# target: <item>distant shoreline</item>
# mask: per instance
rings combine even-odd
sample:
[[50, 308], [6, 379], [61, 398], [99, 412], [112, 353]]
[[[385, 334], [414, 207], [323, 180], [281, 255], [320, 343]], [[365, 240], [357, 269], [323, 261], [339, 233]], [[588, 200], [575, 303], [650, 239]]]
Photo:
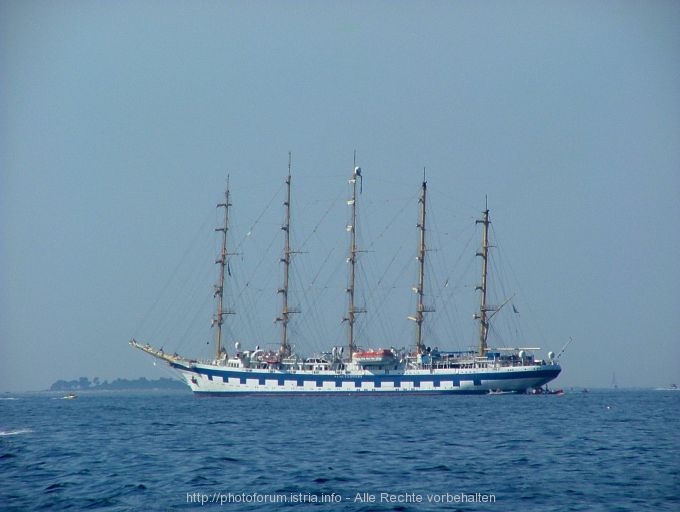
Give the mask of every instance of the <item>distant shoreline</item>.
[[82, 377], [78, 379], [69, 381], [63, 380], [59, 380], [53, 383], [47, 391], [71, 392], [80, 391], [115, 391], [122, 390], [126, 391], [137, 390], [188, 390], [187, 385], [178, 380], [169, 378], [161, 378], [154, 380], [149, 380], [144, 377], [132, 380], [119, 378], [110, 382], [106, 381], [100, 381], [97, 377], [90, 381], [87, 377]]

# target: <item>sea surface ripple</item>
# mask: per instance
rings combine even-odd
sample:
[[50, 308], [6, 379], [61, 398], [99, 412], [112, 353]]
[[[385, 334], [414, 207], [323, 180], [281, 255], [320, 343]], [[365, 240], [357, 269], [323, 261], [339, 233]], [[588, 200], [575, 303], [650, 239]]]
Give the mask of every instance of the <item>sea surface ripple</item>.
[[[0, 400], [0, 510], [247, 510], [385, 510], [680, 511], [680, 391], [614, 391], [568, 392], [562, 396], [318, 396], [197, 398], [187, 392], [82, 392], [76, 400], [62, 400], [52, 393], [9, 395]], [[459, 495], [478, 496], [477, 502], [452, 502]], [[403, 501], [381, 503], [381, 492]], [[288, 503], [262, 502], [283, 497]], [[479, 502], [480, 497], [494, 498], [495, 502]], [[232, 501], [218, 504], [232, 494]]]

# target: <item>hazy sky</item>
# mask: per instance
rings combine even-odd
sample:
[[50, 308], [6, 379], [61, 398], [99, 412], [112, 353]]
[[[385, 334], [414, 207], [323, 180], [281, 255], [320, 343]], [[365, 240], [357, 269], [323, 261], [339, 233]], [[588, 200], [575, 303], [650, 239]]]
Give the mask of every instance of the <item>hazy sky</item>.
[[[233, 233], [242, 253], [233, 259], [236, 319], [227, 319], [229, 335], [248, 339], [241, 322], [275, 343], [280, 269], [282, 188], [290, 150], [293, 154], [295, 242], [301, 248], [294, 282], [309, 288], [310, 301], [298, 290], [301, 309], [319, 309], [315, 321], [296, 314], [295, 336], [331, 336], [327, 344], [342, 343], [343, 289], [347, 184], [355, 148], [364, 173], [363, 207], [366, 286], [376, 288], [361, 319], [376, 344], [403, 346], [412, 342], [413, 328], [405, 318], [413, 304], [416, 204], [423, 166], [427, 171], [433, 219], [432, 260], [449, 267], [430, 279], [432, 287], [451, 278], [451, 292], [471, 295], [470, 310], [461, 302], [444, 316], [446, 297], [431, 297], [452, 331], [474, 343], [474, 280], [454, 275], [477, 272], [475, 222], [488, 195], [498, 250], [513, 268], [506, 295], [516, 295], [519, 314], [542, 337], [529, 342], [557, 352], [571, 336], [574, 340], [562, 358], [561, 386], [610, 386], [614, 373], [620, 386], [658, 386], [680, 381], [680, 35], [680, 3], [673, 1], [256, 2], [105, 2], [0, 0], [0, 391], [40, 390], [58, 379], [167, 376], [150, 359], [126, 344], [132, 336], [191, 356], [205, 353], [212, 307], [215, 210], [229, 173], [233, 195]], [[336, 294], [336, 303], [321, 301], [320, 288]], [[262, 300], [238, 295], [244, 289], [261, 292]], [[386, 269], [381, 283], [370, 276], [374, 270]], [[375, 314], [381, 301], [394, 310]]]

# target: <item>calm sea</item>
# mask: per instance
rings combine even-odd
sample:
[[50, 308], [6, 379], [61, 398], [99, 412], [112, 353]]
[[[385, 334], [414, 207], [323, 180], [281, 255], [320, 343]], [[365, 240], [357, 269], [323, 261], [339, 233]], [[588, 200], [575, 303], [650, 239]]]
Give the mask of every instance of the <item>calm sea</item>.
[[82, 393], [76, 400], [63, 400], [52, 394], [25, 394], [0, 398], [0, 510], [279, 510], [446, 510], [679, 511], [680, 503], [680, 391], [577, 391], [560, 396], [363, 396], [196, 398], [188, 392]]

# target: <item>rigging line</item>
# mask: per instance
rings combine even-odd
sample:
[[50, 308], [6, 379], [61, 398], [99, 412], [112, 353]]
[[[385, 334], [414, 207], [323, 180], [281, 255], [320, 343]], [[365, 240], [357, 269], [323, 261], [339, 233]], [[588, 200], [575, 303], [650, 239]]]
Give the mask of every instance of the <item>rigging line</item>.
[[139, 332], [148, 319], [174, 279], [179, 269], [185, 261], [189, 254], [196, 246], [196, 242], [202, 232], [206, 231], [206, 227], [211, 215], [206, 214], [201, 227], [197, 230], [188, 246], [166, 281], [160, 292], [156, 296], [155, 300], [150, 307], [138, 322], [133, 332]]
[[494, 343], [497, 347], [506, 345], [517, 346], [512, 343], [508, 343], [501, 334], [494, 324], [489, 324], [486, 339], [487, 339], [487, 343], [494, 340], [498, 340]]
[[[321, 288], [321, 290], [325, 290], [329, 288], [329, 285], [333, 279], [338, 277], [340, 273], [339, 272], [339, 268], [344, 265], [344, 260], [338, 258], [336, 262], [335, 268], [329, 274], [326, 281]], [[337, 289], [341, 289], [346, 287], [346, 283], [342, 284], [339, 283]]]
[[402, 206], [395, 213], [387, 224], [383, 229], [376, 237], [372, 238], [371, 243], [367, 246], [366, 250], [372, 249], [375, 245], [390, 229], [396, 222], [400, 217], [404, 216], [406, 211], [408, 210], [407, 205], [408, 205], [414, 202], [414, 197], [417, 197], [417, 194], [403, 200], [400, 204]]
[[[250, 235], [255, 228], [261, 221], [264, 216], [270, 209], [273, 202], [280, 194], [282, 186], [277, 190], [273, 195], [265, 207], [256, 219], [251, 225], [245, 236], [241, 239], [236, 248], [236, 253], [243, 247], [250, 237]], [[244, 290], [250, 286], [252, 278], [252, 273], [250, 278], [240, 290], [236, 286], [236, 293], [229, 294], [232, 303], [234, 303], [238, 300], [241, 300], [244, 296]], [[234, 276], [231, 278], [236, 285], [239, 280], [237, 271]], [[262, 258], [253, 273], [254, 274], [262, 263]], [[248, 322], [254, 323], [251, 318], [243, 318]], [[245, 312], [250, 311], [246, 307]], [[273, 241], [271, 241], [270, 248], [273, 243]], [[230, 256], [229, 261], [233, 260]], [[266, 255], [269, 248], [265, 253]]]
[[[467, 203], [461, 199], [438, 188], [428, 189], [428, 193], [432, 199], [432, 201], [436, 201], [437, 205], [437, 211], [443, 212], [447, 218], [459, 220], [467, 219], [472, 220], [476, 219], [478, 216], [479, 207]], [[471, 213], [464, 213], [467, 211]]]
[[[496, 301], [509, 297], [513, 298], [517, 293], [510, 293], [509, 287], [515, 287], [519, 288], [519, 282], [514, 274], [511, 276], [513, 282], [510, 282], [509, 276], [506, 276], [505, 267], [509, 268], [511, 275], [513, 272], [510, 261], [505, 257], [500, 240], [492, 224], [491, 226], [492, 234], [497, 256], [491, 259], [492, 269], [493, 274], [497, 279], [493, 279], [494, 287], [500, 292], [500, 296], [496, 293]], [[505, 315], [505, 322], [508, 328], [514, 327], [517, 331], [521, 326], [519, 319], [516, 315], [506, 316]]]
[[236, 251], [239, 251], [241, 248], [250, 237], [250, 235], [266, 213], [268, 212], [274, 202], [280, 194], [285, 184], [281, 184], [259, 215], [251, 225], [246, 233], [239, 242], [236, 247]]
[[328, 301], [328, 294], [323, 293], [323, 290], [315, 290], [305, 289], [298, 276], [294, 274], [296, 282], [300, 285], [300, 289], [305, 291], [299, 296], [298, 308], [305, 313], [298, 316], [294, 322], [296, 330], [300, 326], [304, 325], [307, 327], [303, 330], [305, 334], [305, 339], [310, 338], [314, 340], [318, 340], [324, 338], [325, 331], [324, 326], [327, 323], [321, 312], [329, 309], [325, 306]]
[[[160, 318], [155, 330], [155, 334], [162, 334], [166, 341], [170, 341], [173, 339], [171, 334], [175, 332], [171, 322], [168, 319], [178, 320], [177, 312], [181, 310], [180, 304], [186, 300], [186, 294], [191, 293], [196, 294], [198, 289], [203, 282], [207, 285], [202, 290], [209, 290], [207, 276], [210, 265], [206, 264], [194, 265], [192, 269], [203, 269], [199, 272], [196, 271], [192, 273], [187, 272], [182, 280], [172, 279], [172, 288], [167, 292], [168, 299], [162, 303], [163, 309], [159, 312]], [[198, 245], [194, 249], [202, 246]], [[206, 254], [210, 251], [205, 250]]]
[[[461, 296], [457, 292], [464, 289], [473, 290], [475, 285], [464, 285], [462, 286], [454, 284], [453, 286], [449, 285], [450, 290], [446, 293], [441, 295], [441, 301], [438, 308], [439, 313], [437, 316], [442, 318], [441, 324], [445, 326], [448, 335], [452, 338], [458, 338], [467, 331], [469, 331], [464, 337], [473, 336], [472, 332], [476, 330], [477, 325], [475, 323], [461, 322], [461, 316], [467, 317], [467, 313], [470, 309], [474, 309], [472, 293], [466, 293], [466, 299], [461, 301]], [[463, 275], [471, 275], [474, 260], [471, 259]], [[464, 316], [460, 311], [465, 311]], [[465, 277], [461, 277], [461, 282], [464, 278]], [[459, 348], [461, 343], [458, 343]]]
[[[503, 300], [503, 302], [499, 307], [499, 309], [489, 316], [489, 321], [500, 312], [502, 308], [513, 300], [515, 296], [508, 291], [506, 284], [506, 280], [501, 271], [497, 262], [492, 260], [492, 274], [498, 277], [493, 281], [497, 281], [499, 293], [498, 292], [494, 293], [494, 300], [496, 304]], [[519, 324], [519, 318], [513, 314], [503, 314], [495, 321], [497, 326], [500, 327], [501, 322], [505, 329], [510, 333], [513, 329], [518, 330]], [[500, 250], [497, 250], [497, 254], [500, 254]], [[499, 258], [495, 258], [497, 261]]]
[[[467, 243], [464, 244], [453, 265], [453, 269], [459, 264], [464, 254], [472, 252], [469, 248], [472, 241], [476, 237], [475, 222], [464, 222], [462, 227], [455, 227], [450, 221], [445, 223], [446, 229], [444, 230], [440, 229], [440, 208], [429, 208], [430, 228], [429, 227], [430, 238], [434, 238], [434, 245], [441, 248], [446, 248], [450, 245], [454, 244], [460, 248], [459, 240], [464, 240], [463, 234], [467, 233]], [[444, 254], [450, 254], [454, 251], [442, 250], [434, 257], [440, 260], [446, 260]], [[448, 269], [449, 263], [440, 265], [442, 269]], [[452, 271], [445, 270], [446, 274], [451, 274]]]
[[[182, 347], [184, 342], [189, 338], [189, 332], [194, 329], [194, 327], [198, 321], [199, 316], [201, 316], [207, 311], [207, 307], [212, 299], [209, 293], [203, 300], [200, 304], [200, 307], [194, 307], [195, 311], [191, 319], [186, 323], [186, 327], [180, 338], [178, 342], [178, 349]], [[194, 303], [193, 299], [191, 303]]]
[[332, 254], [335, 250], [335, 247], [332, 247], [321, 264], [321, 265], [311, 281], [310, 282], [308, 287], [310, 288], [315, 284], [323, 269], [326, 264], [329, 260]]
[[262, 298], [263, 294], [258, 286], [250, 280], [245, 280], [245, 283], [235, 275], [235, 285], [234, 293], [230, 295], [231, 303], [238, 304], [239, 321], [248, 329], [249, 334], [255, 334], [258, 323], [253, 316], [256, 310], [256, 304]]
[[331, 201], [329, 206], [317, 223], [311, 231], [299, 246], [299, 251], [303, 250], [313, 235], [317, 233], [318, 229], [324, 221], [329, 214], [332, 209], [338, 205], [344, 196], [344, 192], [339, 192], [336, 198]]
[[456, 275], [455, 271], [461, 263], [465, 254], [468, 254], [468, 263], [466, 267], [466, 271], [459, 275], [458, 279], [454, 280], [452, 290], [460, 289], [461, 283], [465, 278], [475, 260], [469, 255], [474, 253], [470, 249], [476, 234], [473, 230], [468, 240], [456, 259], [446, 272], [446, 282], [449, 287], [451, 283], [449, 275]]
[[[269, 257], [273, 246], [277, 241], [277, 237], [272, 237], [269, 244], [264, 251], [261, 252], [261, 256], [258, 262], [249, 274], [244, 277], [246, 277], [246, 281], [244, 285], [238, 292], [235, 298], [239, 299], [246, 288], [250, 286], [255, 278], [258, 274], [258, 271], [263, 264], [265, 260], [270, 261], [271, 259]], [[266, 282], [266, 278], [272, 274], [273, 274], [274, 270], [270, 269], [269, 273], [265, 275], [264, 281]]]
[[390, 286], [381, 286], [391, 268], [397, 259], [403, 248], [403, 245], [398, 248], [390, 261], [386, 267], [381, 277], [379, 278], [375, 287], [368, 287], [370, 291], [366, 297], [368, 302], [376, 305], [375, 311], [377, 315], [383, 311], [382, 307], [387, 300], [391, 296], [391, 291], [397, 288], [396, 283], [404, 276], [404, 268], [411, 262], [406, 262], [399, 273], [396, 276]]
[[[174, 338], [173, 344], [178, 351], [184, 347], [189, 337], [190, 330], [195, 330], [199, 317], [203, 317], [212, 298], [212, 294], [204, 292], [207, 290], [200, 290], [196, 287], [189, 295], [184, 295], [185, 302], [193, 306], [182, 311], [181, 320], [185, 328], [183, 332], [179, 333], [177, 329], [173, 328], [171, 334], [168, 335], [168, 339]], [[204, 323], [207, 327], [207, 322]]]
[[[505, 263], [508, 267], [515, 285], [517, 288], [521, 297], [527, 297], [523, 290], [519, 279], [510, 259], [506, 257]], [[532, 308], [530, 303], [526, 301], [522, 301], [522, 310], [528, 310], [528, 315], [532, 320], [537, 318]], [[533, 320], [529, 323], [538, 331], [537, 334], [541, 340], [545, 340], [546, 338], [544, 333], [539, 323]], [[497, 240], [497, 236], [494, 230], [493, 235]]]
[[[310, 297], [305, 308], [306, 312], [305, 321], [314, 325], [317, 335], [309, 340], [314, 343], [315, 348], [319, 348], [320, 341], [330, 337], [330, 330], [328, 329], [340, 324], [338, 317], [343, 310], [342, 304], [339, 300], [335, 301], [330, 299], [328, 294], [315, 293], [310, 295]], [[340, 299], [340, 293], [337, 298]]]
[[[430, 309], [436, 310], [437, 314], [432, 316], [424, 325], [426, 339], [434, 341], [428, 343], [444, 342], [438, 331], [438, 325], [444, 325], [444, 331], [451, 332], [453, 325], [454, 333], [457, 326], [451, 315], [447, 299], [453, 299], [453, 287], [449, 287], [450, 280], [447, 269], [449, 265], [444, 254], [450, 254], [447, 250], [452, 238], [455, 239], [459, 238], [459, 234], [453, 235], [449, 230], [445, 231], [440, 230], [439, 214], [442, 208], [438, 206], [428, 208], [430, 241], [429, 247], [437, 247], [442, 249], [428, 249], [430, 262], [426, 267], [426, 289], [430, 291], [428, 300]], [[449, 293], [444, 296], [444, 290]], [[447, 227], [451, 227], [450, 222]]]
[[[366, 269], [362, 266], [359, 271], [359, 277], [363, 285], [361, 288], [364, 292], [361, 295], [367, 305], [370, 304], [373, 313], [366, 318], [359, 327], [359, 335], [364, 335], [376, 326], [389, 338], [385, 324], [386, 323], [384, 311], [385, 311], [384, 305], [387, 301], [392, 296], [391, 291], [398, 287], [394, 284], [404, 276], [403, 270], [396, 276], [391, 286], [386, 287], [381, 285], [390, 271], [403, 249], [403, 244], [395, 252], [380, 278], [378, 280], [376, 286], [369, 286], [368, 282]], [[404, 267], [405, 267], [411, 262], [405, 262]], [[364, 293], [366, 289], [369, 293]]]
[[382, 282], [390, 268], [395, 261], [397, 257], [401, 252], [402, 251], [404, 247], [402, 243], [394, 252], [393, 256], [388, 264], [386, 265], [383, 273], [379, 278], [376, 284], [376, 288], [380, 288], [379, 287], [382, 283]]
[[477, 218], [479, 209], [478, 205], [470, 204], [443, 191], [439, 189], [434, 189], [428, 192], [434, 196], [445, 199], [440, 204], [444, 205], [439, 208], [443, 211], [447, 211], [452, 212], [455, 217], [457, 211], [460, 212], [460, 210], [455, 210], [448, 205], [454, 204], [463, 207], [473, 213], [461, 215], [461, 217], [466, 217], [471, 220]]
[[499, 238], [497, 236], [492, 223], [491, 226], [491, 239], [497, 256], [491, 258], [492, 270], [496, 277], [495, 283], [503, 296], [507, 296], [508, 294], [506, 287], [509, 285], [500, 264], [501, 258], [503, 257], [502, 246]]
[[[375, 308], [376, 314], [367, 319], [367, 327], [369, 327], [379, 320], [381, 321], [380, 326], [385, 334], [388, 334], [384, 325], [385, 321], [384, 318], [385, 304], [389, 298], [391, 298], [391, 291], [400, 288], [406, 290], [406, 286], [400, 287], [396, 285], [406, 274], [406, 269], [411, 265], [411, 261], [404, 261], [404, 262], [401, 268], [396, 274], [391, 284], [391, 286], [382, 288], [383, 292], [379, 297], [377, 293], [372, 294], [371, 297], [376, 294]], [[388, 320], [390, 328], [395, 329], [397, 324]], [[397, 254], [396, 253], [389, 265], [390, 267], [396, 260]], [[407, 318], [407, 314], [404, 314], [402, 319]], [[401, 246], [398, 251], [402, 250], [404, 246]], [[396, 338], [396, 336], [386, 336], [389, 337]], [[408, 325], [405, 321], [403, 325]]]
[[[319, 332], [323, 333], [327, 331], [327, 321], [323, 318], [320, 312], [324, 307], [328, 310], [333, 310], [342, 311], [342, 307], [335, 308], [334, 299], [339, 301], [343, 294], [338, 293], [337, 295], [327, 293], [331, 281], [338, 278], [342, 274], [339, 270], [342, 265], [344, 260], [337, 258], [334, 270], [323, 274], [327, 281], [319, 286], [314, 286], [322, 275], [322, 272], [330, 260], [336, 248], [331, 248], [317, 273], [310, 284], [301, 287], [303, 300], [306, 305], [304, 309], [310, 313], [304, 317], [312, 318], [314, 322], [319, 324]], [[343, 288], [344, 284], [339, 283], [332, 288], [339, 290]]]

